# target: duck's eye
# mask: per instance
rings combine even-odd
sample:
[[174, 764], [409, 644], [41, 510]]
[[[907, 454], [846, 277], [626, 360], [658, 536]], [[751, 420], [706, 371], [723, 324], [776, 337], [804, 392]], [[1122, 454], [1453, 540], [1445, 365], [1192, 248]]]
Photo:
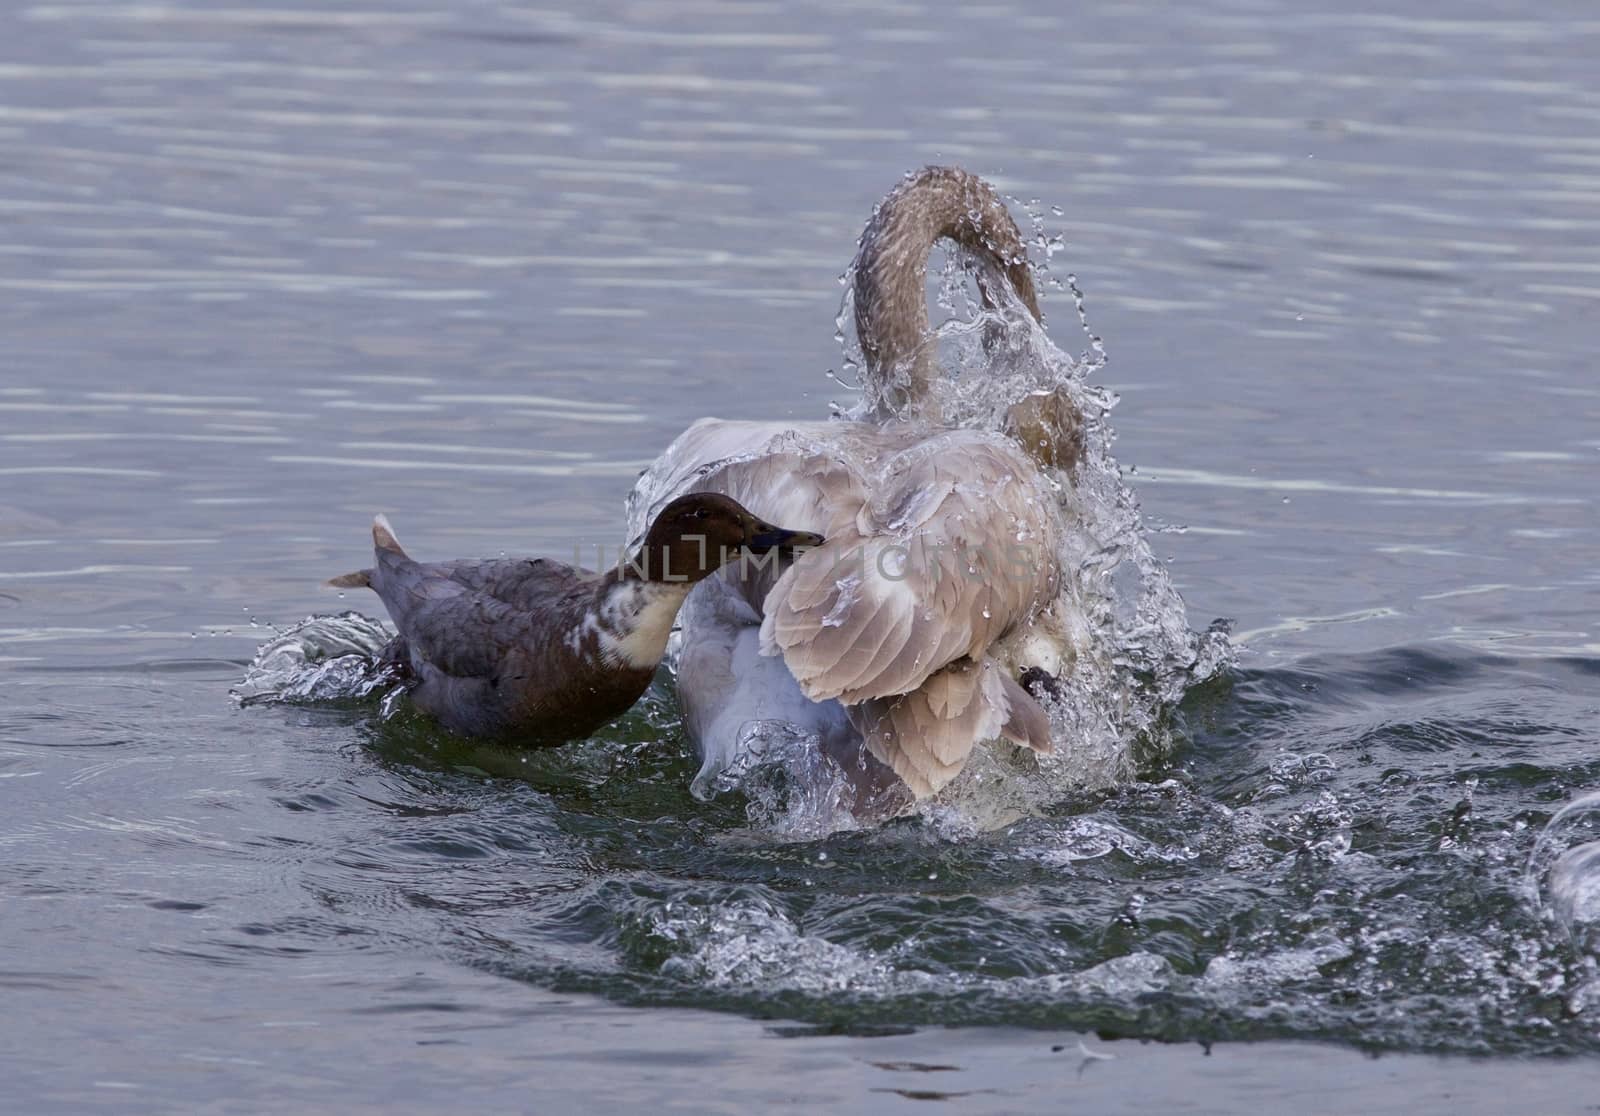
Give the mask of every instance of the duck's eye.
[[708, 513], [705, 509], [696, 509], [692, 514], [692, 518], [696, 520], [702, 520], [706, 518]]

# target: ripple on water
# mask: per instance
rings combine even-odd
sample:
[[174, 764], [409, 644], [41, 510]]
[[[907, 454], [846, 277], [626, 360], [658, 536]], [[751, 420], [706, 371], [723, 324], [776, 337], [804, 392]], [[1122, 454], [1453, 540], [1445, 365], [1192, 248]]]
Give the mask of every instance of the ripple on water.
[[[1229, 695], [1187, 702], [1196, 750], [1162, 780], [1095, 794], [1067, 793], [1047, 812], [987, 833], [949, 832], [935, 815], [805, 841], [752, 829], [737, 802], [694, 803], [683, 788], [692, 769], [671, 721], [654, 726], [645, 752], [601, 738], [532, 777], [547, 799], [436, 775], [416, 797], [439, 803], [471, 795], [475, 811], [441, 830], [379, 847], [340, 870], [365, 873], [346, 901], [395, 912], [422, 937], [442, 932], [460, 959], [537, 982], [642, 1002], [726, 1007], [817, 1020], [1033, 1024], [1172, 1038], [1325, 1037], [1381, 1048], [1508, 1052], [1588, 1049], [1584, 988], [1591, 963], [1567, 941], [1589, 942], [1589, 799], [1557, 816], [1533, 852], [1554, 922], [1528, 901], [1529, 853], [1539, 832], [1541, 781], [1520, 777], [1496, 785], [1447, 766], [1412, 768], [1419, 734], [1461, 735], [1461, 726], [1431, 715], [1375, 729], [1361, 704], [1344, 700], [1383, 659], [1302, 672], [1242, 674]], [[1560, 722], [1516, 721], [1514, 737], [1498, 735], [1484, 681], [1533, 669], [1556, 696], [1573, 691], [1573, 680], [1524, 664], [1392, 653], [1414, 662], [1407, 703], [1451, 705], [1479, 728], [1476, 749], [1539, 750], [1549, 771], [1593, 756]], [[1322, 685], [1287, 716], [1276, 694], [1304, 693], [1307, 678]], [[1284, 733], [1316, 738], [1322, 751], [1284, 749]], [[1577, 854], [1555, 845], [1555, 834], [1571, 834]]]
[[[1180, 1040], [1282, 1036], [1431, 1052], [1596, 1054], [1595, 686], [1592, 462], [1597, 146], [1591, 18], [1447, 18], [1318, 10], [1318, 4], [1083, 6], [1068, 36], [1058, 13], [947, 6], [634, 5], [605, 17], [531, 9], [210, 5], [175, 2], [11, 5], [0, 67], [6, 371], [40, 383], [0, 386], [0, 564], [1, 764], [9, 989], [74, 1014], [71, 1028], [27, 1010], [15, 1034], [58, 1098], [90, 1049], [224, 1051], [221, 1035], [318, 1017], [333, 1021], [303, 1053], [285, 1046], [262, 1093], [281, 1105], [296, 1069], [394, 1045], [362, 1035], [359, 1012], [449, 1010], [464, 966], [639, 1003], [723, 1007], [849, 1029], [974, 1021], [1092, 1029]], [[147, 669], [249, 615], [299, 616], [315, 580], [357, 564], [366, 515], [400, 508], [456, 539], [523, 520], [566, 555], [569, 529], [611, 533], [614, 504], [633, 457], [762, 383], [797, 414], [807, 389], [752, 373], [827, 365], [802, 324], [823, 304], [880, 173], [934, 158], [1009, 172], [1015, 190], [1059, 200], [1135, 406], [1119, 456], [1140, 460], [1148, 507], [1197, 527], [1175, 551], [1186, 595], [1234, 615], [1263, 652], [1320, 656], [1275, 669], [1260, 659], [1183, 698], [1128, 786], [1091, 792], [981, 758], [965, 799], [869, 832], [783, 831], [792, 805], [732, 791], [702, 803], [665, 678], [643, 707], [593, 741], [532, 758], [479, 755], [402, 716], [384, 720], [352, 696], [373, 679], [359, 662], [387, 633], [357, 617], [351, 639], [254, 669], [236, 710], [206, 670]], [[350, 974], [357, 952], [390, 973], [449, 958], [440, 979], [373, 989]], [[248, 998], [240, 1027], [194, 1030], [192, 1006]], [[929, 77], [912, 97], [880, 95], [911, 66]], [[471, 1021], [526, 1035], [518, 1007]], [[1072, 326], [1072, 300], [1047, 282], [1047, 312]], [[174, 539], [153, 558], [142, 523], [158, 518]], [[247, 658], [246, 631], [218, 655]], [[864, 33], [818, 34], [834, 18]]]

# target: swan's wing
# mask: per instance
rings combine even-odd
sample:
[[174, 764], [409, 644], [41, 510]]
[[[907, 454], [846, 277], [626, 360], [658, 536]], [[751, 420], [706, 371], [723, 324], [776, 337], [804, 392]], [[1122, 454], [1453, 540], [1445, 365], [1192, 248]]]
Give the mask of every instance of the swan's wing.
[[839, 449], [839, 435], [855, 424], [822, 422], [796, 423], [733, 421], [707, 418], [697, 421], [668, 447], [635, 486], [628, 498], [629, 540], [636, 546], [657, 514], [672, 499], [694, 492], [717, 492], [737, 500], [757, 516], [795, 529], [826, 533], [841, 505], [853, 515], [862, 502], [861, 485]]
[[[850, 528], [865, 502], [866, 486], [856, 460], [874, 455], [874, 448], [861, 443], [886, 440], [879, 428], [841, 422], [792, 424], [704, 419], [695, 423], [667, 449], [629, 495], [629, 531], [635, 547], [660, 509], [674, 498], [690, 493], [711, 492], [729, 496], [762, 519], [826, 536]], [[714, 577], [737, 590], [759, 619], [764, 601], [789, 562], [776, 551], [727, 565]]]
[[943, 667], [963, 657], [980, 658], [993, 641], [1028, 618], [1053, 596], [1058, 579], [1056, 509], [1034, 467], [1009, 440], [970, 431], [953, 431], [924, 441], [892, 458], [872, 485], [872, 499], [846, 528], [836, 529], [825, 545], [802, 554], [778, 581], [764, 602], [763, 653], [780, 654], [812, 700], [838, 698], [848, 704], [911, 693]]
[[991, 660], [960, 659], [932, 675], [918, 689], [896, 698], [871, 700], [846, 709], [871, 753], [893, 769], [919, 799], [933, 795], [960, 772], [977, 742], [1000, 736], [1041, 753], [1052, 750], [1048, 715], [1036, 701]]

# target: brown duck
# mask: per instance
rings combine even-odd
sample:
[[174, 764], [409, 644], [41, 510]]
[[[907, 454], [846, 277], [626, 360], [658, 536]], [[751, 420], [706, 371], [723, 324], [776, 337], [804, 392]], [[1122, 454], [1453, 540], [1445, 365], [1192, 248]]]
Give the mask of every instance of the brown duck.
[[662, 658], [678, 609], [693, 586], [728, 563], [778, 550], [796, 550], [821, 544], [822, 536], [775, 527], [756, 518], [730, 497], [705, 492], [674, 499], [656, 516], [639, 550], [624, 564], [600, 574], [546, 559], [461, 560], [439, 563], [418, 563], [405, 553], [383, 515], [373, 522], [375, 566], [330, 580], [332, 587], [370, 587], [378, 594], [399, 632], [380, 655], [407, 675], [416, 705], [453, 731], [534, 745], [552, 745], [586, 736], [632, 707], [648, 686]]

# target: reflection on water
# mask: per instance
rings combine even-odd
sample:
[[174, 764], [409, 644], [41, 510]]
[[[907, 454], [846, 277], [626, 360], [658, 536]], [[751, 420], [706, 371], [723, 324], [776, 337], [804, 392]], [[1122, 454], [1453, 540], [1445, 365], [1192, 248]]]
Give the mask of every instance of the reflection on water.
[[[1594, 513], [1600, 158], [1597, 20], [1584, 4], [1359, 14], [1313, 0], [1060, 11], [1053, 5], [626, 4], [557, 11], [520, 4], [117, 4], [13, 4], [0, 20], [0, 686], [0, 886], [13, 929], [7, 988], [29, 989], [35, 1026], [10, 1037], [36, 1067], [129, 1033], [161, 1033], [214, 1083], [253, 1058], [266, 1082], [316, 1081], [330, 1049], [383, 1073], [383, 1029], [489, 973], [646, 1004], [694, 1004], [866, 1028], [922, 1021], [1010, 1022], [1178, 1038], [1320, 1037], [1390, 1049], [1591, 1051], [1585, 832], [1558, 809], [1593, 788], [1597, 518]], [[1118, 392], [1118, 449], [1196, 624], [1231, 616], [1247, 648], [1234, 683], [1189, 696], [1176, 723], [1193, 745], [1146, 784], [1077, 799], [983, 839], [927, 824], [790, 844], [762, 835], [735, 796], [696, 802], [668, 688], [595, 742], [530, 759], [508, 780], [422, 726], [356, 706], [235, 707], [226, 691], [274, 626], [356, 605], [315, 588], [363, 557], [371, 513], [385, 510], [429, 553], [551, 553], [623, 541], [622, 497], [639, 469], [696, 417], [818, 417], [854, 401], [832, 332], [842, 270], [870, 207], [903, 169], [937, 159], [985, 172], [1034, 216], [1055, 276], [1074, 275]], [[56, 1104], [139, 1094], [153, 1071], [106, 1055], [107, 1083]], [[562, 1024], [512, 1005], [487, 1023], [536, 1047]], [[1077, 336], [1071, 283], [1044, 292], [1056, 343]], [[516, 1074], [451, 1070], [493, 1107]]]

